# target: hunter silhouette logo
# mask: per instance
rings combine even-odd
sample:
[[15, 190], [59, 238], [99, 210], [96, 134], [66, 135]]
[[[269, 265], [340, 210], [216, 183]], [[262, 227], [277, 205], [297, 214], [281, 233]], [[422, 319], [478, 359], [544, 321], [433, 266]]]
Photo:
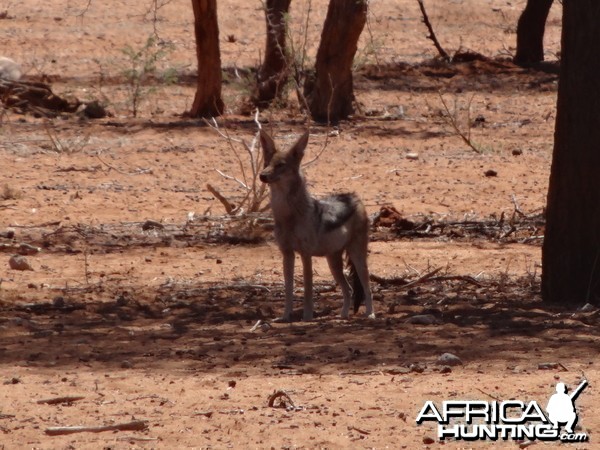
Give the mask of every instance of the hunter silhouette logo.
[[557, 383], [556, 388], [556, 393], [552, 395], [546, 408], [549, 418], [555, 429], [559, 429], [559, 423], [566, 423], [565, 431], [570, 434], [573, 434], [573, 430], [578, 418], [574, 402], [581, 392], [588, 384], [587, 380], [584, 379], [572, 394], [567, 394], [565, 384], [561, 382]]
[[522, 440], [527, 439], [532, 440], [574, 442], [588, 442], [588, 434], [583, 432], [575, 433], [574, 428], [578, 418], [575, 401], [589, 383], [584, 379], [572, 393], [568, 394], [566, 385], [562, 382], [556, 383], [555, 392], [550, 398], [546, 407], [546, 414], [536, 401], [523, 402], [519, 400], [493, 401], [472, 400], [466, 401], [458, 400], [444, 401], [439, 409], [433, 401], [426, 401], [416, 419], [417, 425], [427, 421], [438, 422], [438, 438], [442, 441], [446, 439], [465, 440]]

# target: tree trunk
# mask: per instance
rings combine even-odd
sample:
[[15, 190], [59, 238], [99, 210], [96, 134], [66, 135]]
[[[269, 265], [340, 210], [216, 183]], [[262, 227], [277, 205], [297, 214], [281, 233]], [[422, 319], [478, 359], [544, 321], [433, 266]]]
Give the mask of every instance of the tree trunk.
[[546, 20], [553, 2], [553, 0], [527, 0], [526, 6], [518, 21], [517, 30], [517, 45], [516, 54], [513, 61], [517, 64], [524, 65], [542, 62], [544, 58], [543, 42]]
[[353, 88], [352, 65], [357, 49], [358, 40], [366, 23], [367, 15], [368, 0], [330, 0], [316, 60], [314, 81], [306, 82], [304, 92], [313, 119], [319, 122], [330, 122], [335, 123], [346, 118], [354, 112], [353, 105], [354, 97]]
[[189, 115], [193, 117], [212, 117], [222, 115], [224, 106], [221, 96], [221, 84], [222, 80], [219, 41], [219, 32], [217, 16], [217, 0], [192, 0], [198, 66], [197, 89]]
[[544, 301], [572, 307], [588, 302], [600, 305], [600, 75], [600, 3], [596, 0], [564, 0], [563, 5], [563, 18], [561, 51], [562, 55], [558, 90], [557, 111], [553, 156], [547, 202], [547, 221], [542, 252], [542, 294]]
[[265, 57], [262, 65], [258, 73], [258, 90], [254, 103], [261, 107], [266, 107], [277, 97], [281, 96], [282, 90], [288, 79], [288, 53], [286, 45], [287, 17], [291, 0], [266, 0], [266, 6], [265, 13], [267, 37], [266, 42]]

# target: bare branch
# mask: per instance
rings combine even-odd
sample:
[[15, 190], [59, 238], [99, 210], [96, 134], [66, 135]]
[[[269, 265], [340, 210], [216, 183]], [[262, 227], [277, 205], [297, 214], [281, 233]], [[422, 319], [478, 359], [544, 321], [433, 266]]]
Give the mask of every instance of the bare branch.
[[222, 203], [226, 210], [227, 214], [232, 214], [235, 209], [235, 207], [217, 190], [210, 184], [205, 185], [209, 191]]
[[451, 61], [450, 57], [440, 44], [435, 34], [424, 6], [423, 0], [417, 0], [423, 17], [423, 21], [427, 28], [429, 32], [428, 38], [432, 40], [438, 52], [443, 59], [447, 62]]
[[470, 137], [471, 130], [470, 115], [470, 109], [471, 105], [474, 95], [472, 95], [468, 102], [467, 107], [468, 110], [467, 115], [468, 124], [467, 125], [468, 129], [467, 133], [463, 132], [458, 122], [457, 116], [456, 105], [453, 112], [451, 112], [441, 92], [438, 92], [439, 97], [442, 104], [446, 113], [444, 117], [446, 118], [449, 124], [453, 129], [456, 135], [458, 135], [468, 146], [470, 148], [477, 153], [481, 155], [481, 150], [474, 144]]

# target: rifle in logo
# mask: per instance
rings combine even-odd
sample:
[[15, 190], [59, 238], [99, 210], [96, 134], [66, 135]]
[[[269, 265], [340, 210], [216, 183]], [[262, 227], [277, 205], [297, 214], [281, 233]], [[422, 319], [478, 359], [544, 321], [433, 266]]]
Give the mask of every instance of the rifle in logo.
[[559, 423], [566, 423], [565, 431], [571, 435], [578, 418], [574, 402], [579, 395], [588, 384], [588, 382], [585, 378], [574, 391], [570, 395], [566, 393], [566, 387], [564, 383], [560, 382], [556, 384], [556, 393], [552, 395], [546, 408], [549, 420], [551, 421], [555, 429], [559, 429]]

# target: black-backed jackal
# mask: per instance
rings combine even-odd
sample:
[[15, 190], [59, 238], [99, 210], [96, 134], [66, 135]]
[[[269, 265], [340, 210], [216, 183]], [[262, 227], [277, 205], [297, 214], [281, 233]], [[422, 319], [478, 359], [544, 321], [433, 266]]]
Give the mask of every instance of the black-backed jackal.
[[[337, 194], [321, 199], [310, 197], [300, 166], [309, 138], [308, 131], [287, 151], [279, 151], [271, 137], [261, 130], [260, 139], [264, 155], [264, 169], [260, 174], [260, 181], [269, 184], [271, 192], [271, 206], [275, 221], [275, 238], [283, 256], [285, 291], [285, 307], [282, 321], [290, 321], [293, 307], [294, 269], [295, 251], [302, 257], [304, 281], [304, 320], [313, 320], [312, 256], [325, 256], [335, 281], [341, 288], [344, 300], [341, 315], [342, 319], [348, 317], [352, 298], [355, 314], [364, 300], [367, 317], [374, 317], [367, 262], [367, 254], [369, 221], [363, 204], [354, 193]], [[343, 260], [344, 252], [347, 258], [351, 287], [343, 272]]]

